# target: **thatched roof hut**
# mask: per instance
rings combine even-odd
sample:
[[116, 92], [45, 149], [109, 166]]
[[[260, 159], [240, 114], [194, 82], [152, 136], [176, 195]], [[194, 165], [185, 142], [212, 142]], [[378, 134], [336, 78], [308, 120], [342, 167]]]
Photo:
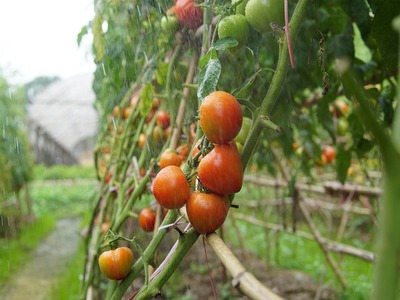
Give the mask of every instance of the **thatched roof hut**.
[[51, 84], [40, 93], [34, 97], [28, 111], [29, 125], [29, 135], [36, 161], [40, 163], [44, 163], [48, 165], [58, 163], [66, 164], [83, 163], [91, 160], [97, 131], [98, 116], [94, 108], [95, 95], [92, 89], [93, 76], [90, 74], [82, 74], [67, 79], [59, 80]]

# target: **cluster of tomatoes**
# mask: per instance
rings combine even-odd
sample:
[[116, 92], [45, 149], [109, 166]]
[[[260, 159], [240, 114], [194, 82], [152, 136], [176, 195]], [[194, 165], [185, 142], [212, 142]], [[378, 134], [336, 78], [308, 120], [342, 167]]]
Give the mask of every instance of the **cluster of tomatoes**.
[[[242, 123], [243, 119], [241, 106], [234, 96], [226, 92], [216, 91], [207, 96], [203, 101], [199, 109], [200, 126], [206, 138], [199, 140], [193, 150], [191, 155], [197, 159], [197, 184], [193, 185], [180, 167], [182, 161], [177, 154], [167, 149], [161, 156], [160, 169], [153, 182], [153, 194], [159, 204], [166, 209], [179, 209], [185, 205], [188, 218], [193, 227], [200, 233], [204, 234], [216, 231], [224, 222], [230, 207], [229, 195], [236, 193], [242, 188], [243, 172], [241, 158], [234, 139], [242, 129]], [[212, 149], [206, 154], [201, 147], [204, 143], [208, 143], [207, 149]], [[200, 151], [199, 155], [194, 154]]]

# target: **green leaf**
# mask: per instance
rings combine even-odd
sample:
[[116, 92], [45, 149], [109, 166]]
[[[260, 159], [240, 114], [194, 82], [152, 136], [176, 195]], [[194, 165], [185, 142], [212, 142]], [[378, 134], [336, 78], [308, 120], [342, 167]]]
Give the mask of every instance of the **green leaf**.
[[78, 47], [79, 47], [83, 37], [88, 33], [88, 28], [87, 26], [83, 26], [81, 30], [77, 36], [77, 41]]
[[259, 74], [264, 71], [269, 70], [265, 68], [261, 69], [260, 69], [254, 74], [245, 80], [245, 82], [239, 87], [232, 91], [232, 93], [236, 98], [243, 96], [243, 94], [247, 89], [251, 87], [251, 86], [254, 82]]
[[204, 56], [200, 59], [199, 63], [199, 67], [200, 69], [204, 68], [204, 67], [210, 59], [216, 59], [218, 58], [218, 54], [214, 47], [211, 47]]
[[365, 44], [363, 39], [362, 39], [360, 31], [358, 27], [354, 22], [353, 24], [354, 36], [354, 40], [355, 58], [356, 58], [364, 62], [364, 63], [368, 63], [371, 59], [372, 58], [372, 54], [370, 50]]
[[157, 83], [161, 86], [163, 86], [165, 83], [167, 76], [169, 64], [165, 62], [161, 61], [158, 64], [158, 66], [156, 72], [156, 77]]
[[153, 85], [150, 83], [144, 86], [140, 94], [139, 99], [141, 105], [140, 106], [140, 112], [143, 117], [147, 116], [149, 113], [153, 105], [153, 101], [154, 89]]
[[218, 41], [214, 43], [213, 48], [214, 46], [215, 50], [220, 51], [228, 49], [234, 47], [238, 45], [238, 41], [235, 39], [231, 37], [228, 37], [220, 39]]
[[375, 39], [383, 61], [389, 74], [396, 72], [398, 62], [399, 44], [399, 36], [391, 26], [392, 20], [400, 13], [400, 1], [376, 0], [372, 0], [372, 6], [374, 10], [374, 17], [372, 23], [372, 35]]
[[215, 90], [218, 83], [221, 72], [221, 64], [218, 58], [210, 58], [201, 69], [199, 75], [199, 86], [197, 92], [197, 97], [202, 100], [206, 96]]
[[350, 167], [351, 161], [352, 153], [342, 145], [341, 145], [337, 147], [336, 163], [335, 165], [338, 179], [342, 184], [346, 181], [348, 173], [348, 168]]

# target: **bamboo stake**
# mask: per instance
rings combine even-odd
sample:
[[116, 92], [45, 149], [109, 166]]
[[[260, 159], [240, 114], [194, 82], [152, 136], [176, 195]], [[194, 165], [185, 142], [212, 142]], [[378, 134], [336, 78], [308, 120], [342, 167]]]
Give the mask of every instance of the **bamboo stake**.
[[237, 288], [244, 294], [248, 296], [252, 299], [267, 300], [281, 300], [284, 299], [274, 293], [257, 280], [251, 273], [247, 272], [245, 268], [217, 234], [213, 233], [206, 236], [207, 242], [217, 255], [221, 261], [231, 274], [233, 278], [232, 282], [233, 286]]
[[[295, 187], [296, 195], [299, 198], [298, 205], [302, 213], [306, 220], [308, 226], [312, 233], [312, 234], [323, 252], [328, 263], [331, 267], [343, 288], [347, 290], [347, 285], [335, 261], [325, 246], [323, 242], [322, 237], [314, 223], [308, 210], [308, 209], [302, 201], [301, 190]], [[283, 165], [276, 152], [271, 148], [272, 153], [277, 163], [279, 168], [288, 185], [290, 179], [287, 171]]]

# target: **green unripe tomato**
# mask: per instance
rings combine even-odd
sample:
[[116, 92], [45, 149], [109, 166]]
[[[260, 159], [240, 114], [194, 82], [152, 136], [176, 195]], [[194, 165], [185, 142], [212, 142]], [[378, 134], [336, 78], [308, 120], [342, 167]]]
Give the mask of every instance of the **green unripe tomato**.
[[340, 136], [342, 136], [346, 134], [349, 128], [349, 124], [347, 120], [343, 118], [339, 118], [341, 119], [338, 119], [337, 127], [337, 131]]
[[240, 143], [238, 144], [244, 145], [244, 144], [246, 140], [252, 124], [252, 120], [250, 118], [244, 117], [243, 116], [242, 125], [242, 126], [238, 134], [234, 139], [236, 143]]
[[233, 5], [239, 2], [240, 1], [242, 2], [236, 6], [236, 14], [240, 14], [245, 15], [245, 8], [248, 1], [249, 0], [232, 0], [231, 3]]
[[280, 25], [284, 25], [284, 4], [283, 0], [249, 0], [245, 8], [245, 15], [247, 20], [256, 31], [263, 32], [267, 31], [271, 29], [270, 23], [272, 22]]
[[220, 38], [232, 37], [238, 41], [238, 47], [245, 45], [247, 41], [249, 34], [249, 27], [245, 16], [240, 14], [231, 15], [224, 18], [219, 22], [218, 27], [218, 34]]
[[165, 32], [171, 33], [175, 33], [177, 31], [179, 24], [177, 18], [174, 16], [163, 16], [161, 19], [161, 29]]

